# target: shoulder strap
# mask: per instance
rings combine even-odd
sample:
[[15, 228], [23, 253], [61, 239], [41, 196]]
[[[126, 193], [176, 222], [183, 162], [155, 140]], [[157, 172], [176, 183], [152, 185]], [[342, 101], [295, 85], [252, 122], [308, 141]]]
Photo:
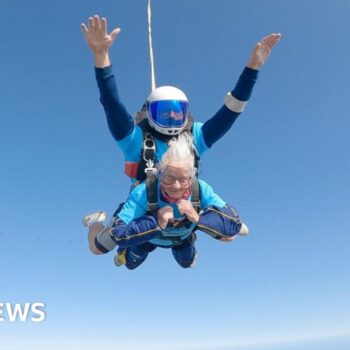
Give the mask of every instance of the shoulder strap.
[[199, 185], [199, 181], [198, 181], [197, 177], [195, 177], [191, 185], [191, 201], [194, 208], [198, 213], [200, 210], [200, 205], [201, 197]]
[[158, 202], [158, 180], [157, 176], [153, 173], [149, 172], [145, 181], [146, 188], [147, 192], [147, 213], [153, 214], [159, 209]]
[[[142, 129], [143, 139], [141, 153], [141, 158], [138, 167], [136, 178], [139, 182], [143, 182], [146, 178], [145, 170], [147, 167], [147, 162], [150, 161], [154, 164], [155, 162], [156, 144], [153, 137], [156, 137], [162, 141], [167, 142], [174, 136], [164, 135], [158, 132], [150, 126], [148, 121], [146, 112], [141, 111], [136, 114], [135, 123]], [[190, 114], [186, 126], [182, 132], [187, 132], [192, 134], [193, 122], [193, 118]], [[197, 175], [200, 162], [200, 158], [197, 150], [194, 146], [193, 150], [195, 162], [194, 166], [197, 170]]]
[[143, 182], [146, 178], [146, 174], [145, 171], [147, 167], [147, 164], [154, 164], [155, 162], [156, 144], [152, 135], [149, 124], [147, 119], [143, 119], [138, 125], [141, 127], [143, 137], [140, 160], [138, 166], [136, 178], [139, 182]]

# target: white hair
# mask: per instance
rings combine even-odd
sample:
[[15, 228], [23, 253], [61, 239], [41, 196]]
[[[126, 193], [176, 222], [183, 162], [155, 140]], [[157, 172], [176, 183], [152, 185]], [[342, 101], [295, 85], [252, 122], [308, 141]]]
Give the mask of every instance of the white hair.
[[169, 142], [169, 147], [162, 157], [159, 163], [159, 169], [162, 174], [170, 163], [181, 163], [185, 165], [189, 169], [192, 177], [196, 173], [196, 169], [194, 165], [194, 151], [193, 136], [186, 132], [181, 134], [176, 138], [171, 139]]

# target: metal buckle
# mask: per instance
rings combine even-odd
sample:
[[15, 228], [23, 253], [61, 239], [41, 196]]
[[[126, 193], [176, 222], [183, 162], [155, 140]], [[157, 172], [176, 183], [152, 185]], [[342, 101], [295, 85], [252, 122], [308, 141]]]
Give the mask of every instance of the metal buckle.
[[[144, 141], [143, 146], [143, 160], [147, 162], [150, 160], [147, 154], [149, 151], [153, 151], [154, 156], [155, 154], [156, 148], [155, 143], [153, 139], [150, 134], [147, 134]], [[154, 166], [154, 163], [153, 164]]]
[[146, 165], [145, 172], [148, 178], [149, 175], [154, 176], [156, 175], [157, 171], [157, 169], [153, 166], [155, 165], [153, 161], [150, 159], [149, 159], [146, 161]]

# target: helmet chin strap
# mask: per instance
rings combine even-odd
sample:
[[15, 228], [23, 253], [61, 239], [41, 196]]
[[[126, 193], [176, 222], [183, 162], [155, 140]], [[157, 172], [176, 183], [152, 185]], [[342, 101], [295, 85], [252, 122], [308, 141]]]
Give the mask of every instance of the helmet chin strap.
[[148, 24], [149, 44], [150, 59], [151, 71], [151, 86], [152, 92], [155, 88], [156, 89], [155, 75], [154, 66], [154, 59], [153, 52], [152, 39], [151, 20], [151, 0], [148, 0]]

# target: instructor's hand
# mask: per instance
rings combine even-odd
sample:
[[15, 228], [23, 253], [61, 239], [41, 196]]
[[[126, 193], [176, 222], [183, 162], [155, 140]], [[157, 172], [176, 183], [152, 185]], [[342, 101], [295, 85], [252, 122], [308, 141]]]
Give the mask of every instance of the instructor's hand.
[[112, 45], [115, 39], [122, 29], [116, 27], [109, 35], [107, 32], [107, 22], [106, 18], [100, 19], [98, 15], [93, 16], [95, 17], [89, 17], [89, 24], [87, 27], [84, 22], [80, 25], [83, 32], [86, 41], [89, 47], [93, 52], [95, 56], [96, 66], [102, 68], [106, 66], [110, 65], [108, 54], [109, 47]]
[[254, 69], [259, 70], [264, 63], [266, 62], [270, 55], [273, 48], [281, 38], [281, 34], [279, 33], [272, 33], [264, 38], [256, 44], [250, 57], [247, 64], [247, 67]]

